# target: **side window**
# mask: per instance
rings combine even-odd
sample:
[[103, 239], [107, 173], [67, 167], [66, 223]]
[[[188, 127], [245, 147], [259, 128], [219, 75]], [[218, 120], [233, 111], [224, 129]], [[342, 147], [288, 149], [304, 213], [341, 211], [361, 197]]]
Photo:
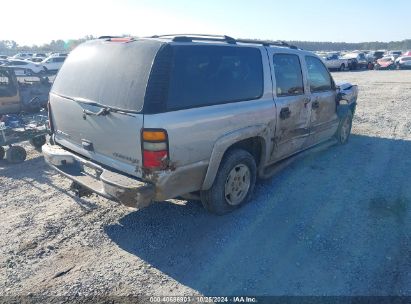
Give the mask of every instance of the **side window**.
[[306, 61], [308, 73], [308, 80], [311, 92], [316, 92], [329, 91], [333, 89], [333, 84], [332, 79], [327, 69], [322, 62], [318, 58], [310, 56], [305, 56]]
[[65, 58], [61, 57], [57, 57], [59, 58], [55, 58], [55, 62], [64, 62]]
[[275, 54], [273, 57], [275, 75], [276, 83], [276, 92], [278, 97], [284, 96], [288, 96], [299, 95], [304, 94], [304, 89], [303, 80], [300, 61], [298, 56], [293, 54]]
[[212, 46], [173, 46], [173, 57], [171, 68], [167, 107], [169, 110], [173, 110], [219, 104], [240, 101], [251, 100], [260, 98], [263, 93], [263, 70], [260, 50], [256, 48], [246, 47]]

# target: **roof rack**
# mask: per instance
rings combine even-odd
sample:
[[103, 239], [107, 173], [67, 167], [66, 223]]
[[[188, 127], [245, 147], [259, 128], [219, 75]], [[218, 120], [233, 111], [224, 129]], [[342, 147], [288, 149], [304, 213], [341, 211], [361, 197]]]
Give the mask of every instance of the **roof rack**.
[[268, 41], [264, 40], [248, 39], [237, 39], [236, 41], [240, 43], [241, 43], [260, 44], [267, 47], [270, 46], [274, 46], [287, 47], [293, 49], [298, 49], [296, 46], [292, 45], [289, 44], [283, 41]]
[[193, 40], [200, 41], [214, 41], [225, 42], [231, 44], [243, 43], [247, 44], [259, 44], [265, 46], [274, 46], [287, 47], [293, 49], [298, 49], [296, 46], [287, 44], [286, 42], [280, 41], [270, 41], [250, 39], [236, 39], [232, 37], [225, 35], [219, 35], [197, 34], [168, 34], [164, 35], [155, 35], [148, 38], [170, 38], [176, 42], [192, 42]]
[[217, 41], [226, 42], [230, 44], [236, 44], [236, 40], [233, 38], [229, 36], [225, 35], [218, 35], [198, 34], [168, 34], [164, 35], [157, 35], [149, 37], [151, 38], [172, 38], [173, 41], [178, 42], [192, 42], [193, 40], [202, 41]]

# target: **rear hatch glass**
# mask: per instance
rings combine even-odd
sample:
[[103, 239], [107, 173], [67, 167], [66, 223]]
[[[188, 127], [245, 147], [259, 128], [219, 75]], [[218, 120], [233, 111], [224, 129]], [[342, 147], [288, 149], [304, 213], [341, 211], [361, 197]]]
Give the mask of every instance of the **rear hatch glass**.
[[83, 43], [71, 52], [57, 76], [52, 89], [53, 93], [74, 98], [78, 97], [105, 105], [129, 111], [140, 112], [142, 109], [146, 87], [153, 61], [156, 54], [161, 45], [159, 41], [140, 40], [127, 43], [122, 43], [99, 40]]

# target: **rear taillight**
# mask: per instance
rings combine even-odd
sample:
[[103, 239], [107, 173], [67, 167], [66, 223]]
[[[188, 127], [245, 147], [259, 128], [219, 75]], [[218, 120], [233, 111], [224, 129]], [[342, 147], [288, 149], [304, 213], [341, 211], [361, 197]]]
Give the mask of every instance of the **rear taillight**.
[[142, 147], [143, 167], [146, 169], [155, 170], [159, 170], [166, 169], [168, 165], [169, 156], [168, 147], [168, 140], [167, 131], [160, 129], [143, 129], [141, 135], [142, 143]]

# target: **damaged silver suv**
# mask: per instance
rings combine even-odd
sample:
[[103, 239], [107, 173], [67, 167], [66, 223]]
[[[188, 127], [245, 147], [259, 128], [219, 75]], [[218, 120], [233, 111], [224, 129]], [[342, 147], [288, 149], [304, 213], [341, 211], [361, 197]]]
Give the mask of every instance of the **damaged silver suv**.
[[207, 210], [217, 214], [227, 213], [251, 200], [256, 179], [268, 177], [286, 160], [309, 148], [331, 141], [345, 143], [349, 137], [358, 92], [357, 87], [349, 84], [337, 86], [320, 58], [311, 53], [287, 44], [254, 40], [239, 40], [226, 36], [188, 35], [169, 35], [137, 39], [106, 37], [84, 43], [76, 48], [68, 57], [56, 78], [50, 94], [49, 113], [52, 132], [50, 143], [42, 147], [46, 162], [74, 182], [74, 187], [80, 195], [91, 192], [136, 208], [147, 206], [152, 202], [175, 198], [200, 199]]

